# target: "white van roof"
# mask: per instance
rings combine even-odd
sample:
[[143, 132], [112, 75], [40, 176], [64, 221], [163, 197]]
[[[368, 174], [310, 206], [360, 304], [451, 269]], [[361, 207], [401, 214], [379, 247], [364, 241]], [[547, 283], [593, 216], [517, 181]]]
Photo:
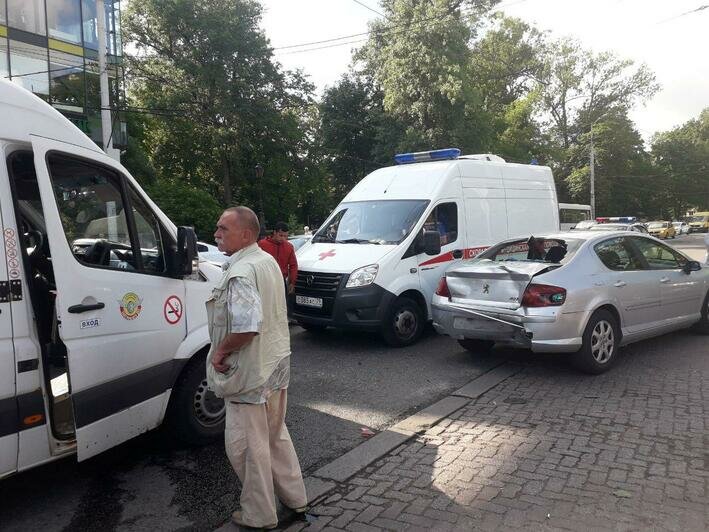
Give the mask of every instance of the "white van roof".
[[[381, 168], [365, 176], [345, 197], [342, 202], [378, 200], [428, 199], [437, 198], [444, 194], [449, 196], [458, 194], [458, 189], [449, 187], [456, 178], [467, 177], [470, 172], [478, 172], [474, 168], [480, 169], [482, 176], [489, 176], [489, 168], [494, 167], [507, 169], [506, 179], [535, 181], [542, 175], [551, 177], [551, 171], [547, 166], [507, 163], [501, 157], [491, 154], [463, 155], [455, 159], [404, 164]], [[524, 173], [519, 172], [523, 169]]]
[[84, 133], [53, 107], [25, 89], [9, 81], [0, 79], [0, 115], [2, 123], [0, 130], [0, 139], [31, 143], [31, 135], [46, 137], [101, 152], [100, 148]]
[[445, 160], [392, 166], [379, 169], [365, 176], [346, 196], [342, 201], [344, 202], [373, 200], [422, 199], [429, 199], [436, 196], [439, 188], [445, 185], [452, 169], [456, 177], [460, 174], [455, 169], [457, 165], [457, 160]]

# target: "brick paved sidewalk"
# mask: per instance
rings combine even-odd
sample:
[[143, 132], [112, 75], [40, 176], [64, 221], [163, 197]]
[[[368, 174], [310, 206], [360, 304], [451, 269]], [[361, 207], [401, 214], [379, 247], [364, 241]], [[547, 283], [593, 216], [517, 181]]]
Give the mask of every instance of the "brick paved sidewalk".
[[[321, 517], [307, 527], [308, 532], [316, 530], [551, 530], [709, 530], [709, 340], [705, 337], [679, 333], [625, 348], [615, 368], [605, 375], [593, 377], [576, 373], [559, 360], [523, 352], [515, 357], [530, 362], [522, 371], [345, 482], [312, 510]], [[294, 531], [307, 526], [299, 523], [288, 528]]]

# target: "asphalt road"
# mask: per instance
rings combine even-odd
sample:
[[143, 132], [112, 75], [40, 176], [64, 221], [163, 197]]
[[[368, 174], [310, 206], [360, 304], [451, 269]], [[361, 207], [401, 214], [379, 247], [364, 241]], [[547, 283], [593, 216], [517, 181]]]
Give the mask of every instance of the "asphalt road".
[[[225, 456], [222, 442], [201, 448], [185, 448], [172, 441], [158, 429], [80, 464], [69, 458], [0, 481], [0, 530], [22, 531], [101, 530], [135, 531], [140, 530], [212, 530], [227, 519], [237, 502], [238, 483]], [[446, 395], [511, 356], [517, 358], [524, 355], [501, 352], [485, 357], [475, 357], [460, 349], [456, 342], [429, 332], [419, 344], [407, 349], [389, 349], [374, 335], [360, 335], [331, 331], [313, 335], [295, 326], [292, 330], [293, 357], [288, 422], [305, 474], [337, 457], [361, 442], [360, 428], [382, 429]], [[667, 241], [697, 259], [704, 255], [703, 235], [694, 234]]]
[[[70, 458], [20, 474], [0, 482], [0, 530], [26, 531], [95, 530], [212, 530], [228, 519], [236, 504], [238, 483], [225, 456], [222, 442], [201, 448], [186, 448], [174, 443], [158, 429], [81, 464]], [[292, 330], [292, 372], [287, 420], [304, 472], [314, 470], [362, 442], [361, 427], [379, 430], [432, 403], [503, 361], [504, 354], [477, 359], [460, 348], [455, 341], [437, 336], [431, 330], [417, 346], [406, 349], [390, 349], [374, 336], [328, 331], [314, 335], [294, 326]]]

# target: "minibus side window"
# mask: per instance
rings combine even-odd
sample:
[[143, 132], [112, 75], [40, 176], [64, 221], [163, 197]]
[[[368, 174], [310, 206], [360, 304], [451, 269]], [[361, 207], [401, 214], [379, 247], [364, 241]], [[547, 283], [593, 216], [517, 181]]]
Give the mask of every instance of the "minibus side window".
[[137, 239], [141, 250], [142, 262], [142, 269], [147, 272], [156, 273], [162, 273], [166, 271], [165, 253], [164, 252], [165, 246], [162, 237], [161, 227], [155, 215], [140, 196], [129, 186], [130, 201], [133, 211], [137, 234]]
[[[121, 177], [112, 170], [86, 161], [51, 153], [48, 160], [53, 189], [65, 235], [75, 258], [86, 266], [151, 273], [161, 273], [166, 271], [166, 265], [162, 232], [155, 216], [138, 194], [127, 186], [129, 201], [124, 197]], [[132, 212], [127, 216], [128, 203]]]

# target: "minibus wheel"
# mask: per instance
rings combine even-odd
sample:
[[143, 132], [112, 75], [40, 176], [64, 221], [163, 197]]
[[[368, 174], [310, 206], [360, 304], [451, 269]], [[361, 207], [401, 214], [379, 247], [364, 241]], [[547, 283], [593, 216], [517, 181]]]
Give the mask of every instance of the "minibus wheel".
[[174, 385], [166, 420], [169, 428], [173, 435], [185, 443], [196, 445], [205, 445], [223, 436], [225, 421], [225, 408], [224, 401], [207, 389], [206, 369], [205, 365], [206, 352], [192, 358], [182, 372]]
[[424, 325], [424, 320], [423, 313], [420, 307], [413, 299], [403, 296], [395, 300], [391, 307], [387, 317], [382, 326], [381, 333], [386, 343], [393, 347], [402, 347], [411, 345], [417, 341], [421, 335]]

